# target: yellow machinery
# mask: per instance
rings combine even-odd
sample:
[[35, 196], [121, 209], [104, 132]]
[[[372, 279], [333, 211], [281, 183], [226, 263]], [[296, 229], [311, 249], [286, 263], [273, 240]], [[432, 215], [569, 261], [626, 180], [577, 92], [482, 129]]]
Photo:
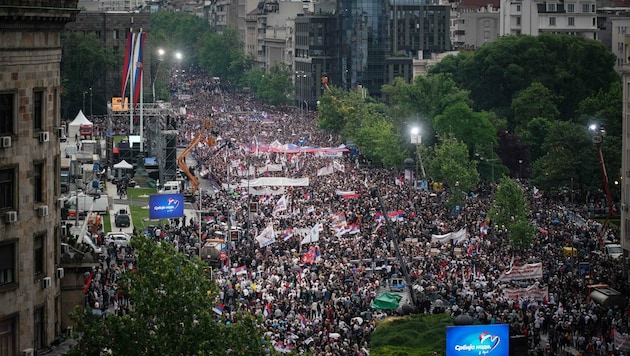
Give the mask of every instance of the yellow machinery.
[[177, 160], [179, 168], [186, 174], [190, 181], [191, 185], [191, 190], [193, 194], [198, 190], [199, 183], [198, 179], [191, 173], [185, 161], [185, 158], [190, 152], [195, 147], [201, 142], [205, 142], [209, 146], [215, 146], [215, 140], [210, 131], [210, 122], [207, 118], [204, 122], [204, 128], [195, 134], [195, 135], [183, 152], [180, 155]]

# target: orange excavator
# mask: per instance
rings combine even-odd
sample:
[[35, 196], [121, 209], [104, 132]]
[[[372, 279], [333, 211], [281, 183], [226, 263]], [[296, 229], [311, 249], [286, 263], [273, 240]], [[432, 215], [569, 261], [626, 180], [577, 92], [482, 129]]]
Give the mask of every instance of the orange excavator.
[[205, 119], [203, 127], [200, 131], [198, 131], [185, 149], [180, 155], [177, 160], [178, 165], [181, 170], [186, 174], [190, 181], [191, 185], [191, 191], [193, 194], [197, 191], [199, 184], [198, 178], [193, 175], [190, 171], [185, 161], [185, 158], [191, 150], [199, 144], [199, 143], [204, 142], [209, 146], [214, 146], [216, 142], [210, 130], [211, 126], [209, 119]]

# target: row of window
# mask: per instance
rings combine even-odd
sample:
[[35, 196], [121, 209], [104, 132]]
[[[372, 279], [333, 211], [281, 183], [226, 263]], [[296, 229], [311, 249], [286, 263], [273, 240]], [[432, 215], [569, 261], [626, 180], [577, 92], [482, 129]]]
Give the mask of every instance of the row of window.
[[[18, 325], [19, 319], [17, 315], [14, 315], [0, 320], [0, 355], [18, 355], [18, 343], [19, 329]], [[45, 305], [36, 307], [33, 314], [33, 346], [37, 351], [45, 347], [46, 323], [46, 314]]]
[[[581, 6], [582, 13], [596, 13], [596, 4], [582, 3]], [[558, 7], [556, 3], [546, 3], [546, 12], [558, 12]], [[575, 3], [566, 3], [566, 13], [575, 13]], [[521, 5], [517, 3], [516, 8], [516, 12], [521, 12]]]
[[[0, 94], [0, 135], [13, 135], [16, 131], [16, 122], [15, 124], [18, 103], [17, 102], [17, 96], [15, 92], [5, 92]], [[33, 89], [32, 98], [32, 126], [34, 132], [43, 131], [47, 125], [45, 121], [46, 99], [46, 90], [42, 89]], [[53, 111], [57, 118], [58, 92], [55, 88], [52, 100], [54, 106]], [[53, 123], [58, 126], [58, 122]]]
[[[2, 168], [0, 171], [0, 211], [13, 210], [17, 209], [17, 197], [18, 189], [17, 168]], [[45, 190], [45, 161], [38, 161], [33, 163], [32, 177], [33, 195], [33, 203], [41, 203], [46, 201]]]
[[[9, 242], [3, 242], [0, 246], [0, 288], [4, 289], [5, 287], [16, 286], [18, 282], [17, 259], [17, 252], [16, 250], [18, 246], [17, 241], [14, 240]], [[46, 232], [35, 234], [33, 242], [33, 274], [35, 278], [43, 276], [46, 272], [45, 247], [46, 249]]]

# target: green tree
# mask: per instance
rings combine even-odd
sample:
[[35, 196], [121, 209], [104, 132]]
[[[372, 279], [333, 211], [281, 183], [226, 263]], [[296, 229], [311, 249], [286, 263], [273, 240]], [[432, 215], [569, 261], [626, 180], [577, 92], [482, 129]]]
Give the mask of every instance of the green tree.
[[278, 63], [271, 67], [268, 73], [265, 73], [263, 69], [257, 67], [250, 70], [247, 76], [247, 81], [259, 99], [263, 100], [273, 105], [278, 105], [287, 104], [291, 101], [290, 96], [293, 92], [293, 85], [291, 81], [292, 72], [289, 67], [284, 64]]
[[568, 186], [572, 180], [575, 186], [587, 189], [592, 186], [601, 187], [601, 175], [599, 171], [599, 165], [596, 160], [596, 156], [591, 137], [589, 136], [586, 128], [581, 125], [568, 122], [557, 121], [551, 123], [544, 141], [542, 147], [545, 154], [533, 162], [532, 171], [532, 183], [542, 190], [552, 191], [564, 186]]
[[109, 315], [104, 318], [97, 317], [79, 307], [75, 311], [73, 318], [77, 325], [80, 336], [71, 354], [76, 355], [98, 355], [102, 349], [109, 349], [115, 355], [196, 355], [227, 354], [230, 349], [237, 355], [264, 355], [263, 339], [255, 320], [250, 314], [237, 312], [236, 318], [229, 323], [213, 314], [213, 309], [216, 305], [215, 298], [218, 294], [218, 289], [210, 277], [207, 265], [197, 257], [193, 259], [176, 251], [171, 244], [163, 244], [159, 245], [143, 236], [133, 237], [132, 243], [137, 253], [136, 270], [121, 275], [120, 285], [129, 291], [132, 304], [129, 314], [122, 316]]
[[514, 118], [511, 126], [512, 132], [516, 127], [520, 127], [525, 125], [534, 118], [556, 119], [560, 114], [555, 104], [556, 98], [551, 91], [539, 82], [534, 82], [526, 88], [519, 92], [512, 101], [511, 107], [514, 113]]
[[530, 216], [529, 203], [519, 185], [514, 181], [505, 175], [500, 181], [495, 194], [493, 204], [488, 213], [488, 217], [498, 226], [506, 226], [509, 230], [512, 225], [521, 221], [527, 222]]
[[386, 167], [399, 167], [406, 155], [400, 148], [400, 143], [399, 138], [394, 130], [392, 125], [383, 114], [365, 110], [363, 117], [363, 123], [358, 129], [356, 133], [353, 137], [353, 142], [355, 142], [365, 157], [376, 163], [379, 163]]
[[560, 99], [557, 104], [562, 120], [574, 117], [578, 105], [583, 99], [592, 95], [601, 89], [607, 89], [611, 83], [619, 80], [618, 74], [614, 70], [615, 56], [598, 41], [584, 39], [578, 36], [571, 36], [548, 34], [536, 36], [506, 36], [481, 47], [470, 56], [458, 60], [450, 59], [444, 63], [439, 63], [431, 69], [431, 73], [450, 73], [461, 88], [470, 91], [470, 96], [474, 102], [476, 110], [496, 111], [500, 116], [510, 116], [512, 100], [517, 93], [536, 82], [541, 83]]
[[244, 44], [240, 39], [237, 31], [231, 28], [228, 28], [221, 33], [213, 33], [206, 37], [200, 47], [200, 66], [213, 76], [221, 77], [224, 82], [227, 82], [237, 87], [241, 87], [247, 83], [247, 73], [253, 66], [253, 58], [245, 54], [244, 49]]
[[438, 135], [442, 137], [454, 137], [463, 142], [467, 145], [470, 152], [474, 151], [475, 147], [484, 144], [491, 144], [496, 145], [497, 141], [496, 130], [485, 113], [474, 112], [465, 102], [459, 102], [445, 108], [443, 112], [434, 118], [433, 126]]
[[63, 98], [61, 107], [62, 117], [73, 118], [79, 110], [83, 109], [85, 98], [86, 112], [90, 113], [90, 100], [92, 104], [92, 109], [95, 114], [106, 113], [105, 100], [101, 100], [105, 92], [120, 92], [119, 84], [109, 88], [105, 87], [106, 83], [114, 84], [106, 79], [106, 74], [116, 66], [117, 53], [110, 47], [104, 47], [94, 33], [86, 34], [79, 32], [68, 32], [63, 33], [61, 38], [62, 44], [61, 78], [63, 90], [61, 94]]
[[549, 131], [550, 126], [552, 125], [552, 121], [547, 118], [535, 117], [530, 120], [518, 131], [518, 135], [521, 139], [529, 148], [531, 160], [534, 161], [543, 156], [545, 153], [543, 146], [544, 141]]
[[513, 246], [520, 249], [525, 249], [529, 248], [532, 244], [534, 240], [535, 232], [535, 227], [531, 225], [527, 219], [520, 219], [513, 222], [509, 225], [509, 231], [510, 241]]
[[443, 182], [447, 184], [451, 190], [452, 194], [448, 205], [453, 206], [462, 202], [468, 193], [474, 189], [480, 178], [476, 168], [476, 162], [469, 159], [469, 155], [468, 148], [465, 143], [452, 139], [448, 139], [434, 147], [434, 154], [428, 160], [428, 176], [434, 180]]
[[[186, 63], [199, 64], [200, 56], [199, 46], [207, 36], [213, 33], [207, 21], [202, 18], [189, 13], [182, 12], [161, 11], [151, 14], [151, 47], [155, 50], [162, 47], [167, 53], [167, 57], [169, 64], [173, 58], [175, 52], [181, 52]], [[154, 54], [155, 59], [158, 54]]]

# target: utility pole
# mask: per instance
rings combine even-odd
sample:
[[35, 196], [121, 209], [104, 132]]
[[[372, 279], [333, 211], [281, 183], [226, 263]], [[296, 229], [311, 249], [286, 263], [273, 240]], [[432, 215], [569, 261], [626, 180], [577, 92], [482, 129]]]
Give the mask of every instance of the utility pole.
[[93, 117], [93, 92], [92, 87], [89, 88], [90, 96], [90, 118], [92, 121]]

